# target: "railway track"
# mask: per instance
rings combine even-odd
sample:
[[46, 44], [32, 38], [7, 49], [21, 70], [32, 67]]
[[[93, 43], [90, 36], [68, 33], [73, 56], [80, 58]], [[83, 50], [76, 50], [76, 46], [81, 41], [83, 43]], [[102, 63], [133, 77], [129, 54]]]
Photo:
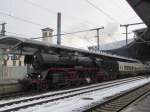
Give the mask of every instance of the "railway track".
[[[0, 101], [3, 100], [15, 99], [21, 97], [27, 97], [34, 96], [46, 93], [47, 92], [49, 91], [39, 92], [35, 90], [36, 91], [30, 91], [26, 92], [28, 91], [23, 91], [17, 92], [6, 94], [0, 94]], [[106, 83], [106, 84], [110, 84], [119, 80], [127, 80], [131, 78], [127, 78], [125, 79], [120, 79], [112, 81], [109, 82], [104, 82], [104, 84]], [[95, 86], [98, 86], [101, 85], [99, 86], [103, 85], [103, 84], [103, 83], [101, 83]], [[78, 89], [70, 89], [73, 90], [80, 90]], [[79, 87], [82, 88], [87, 88], [85, 87]], [[138, 77], [136, 78], [138, 78], [142, 77], [140, 76]], [[93, 85], [90, 87], [95, 87]]]
[[[115, 83], [113, 82], [102, 85], [101, 83], [101, 87], [99, 84], [97, 85], [85, 87], [77, 89], [70, 90], [56, 93], [52, 94], [39, 96], [25, 99], [8, 102], [2, 103], [0, 105], [0, 112], [3, 112], [16, 111], [20, 109], [30, 107], [41, 104], [55, 101], [71, 97], [87, 93], [100, 90], [111, 87], [118, 85], [124, 84], [128, 82], [132, 82], [140, 79], [143, 77], [133, 77], [135, 78], [130, 78], [129, 80], [129, 78], [125, 80], [125, 79], [119, 81]], [[22, 103], [21, 105], [19, 104]], [[8, 108], [5, 108], [6, 107]]]
[[46, 92], [31, 91], [26, 92], [28, 91], [19, 91], [21, 92], [17, 92], [5, 94], [1, 94], [0, 97], [0, 102], [2, 100], [6, 100], [15, 99], [21, 97], [25, 97], [29, 96], [38, 95]]
[[143, 96], [148, 93], [150, 93], [150, 83], [149, 83], [147, 84], [146, 84], [140, 87], [138, 87], [134, 89], [119, 95], [115, 96], [108, 100], [103, 102], [104, 103], [99, 104], [88, 109], [83, 112], [119, 112], [121, 111], [132, 103], [134, 102]]

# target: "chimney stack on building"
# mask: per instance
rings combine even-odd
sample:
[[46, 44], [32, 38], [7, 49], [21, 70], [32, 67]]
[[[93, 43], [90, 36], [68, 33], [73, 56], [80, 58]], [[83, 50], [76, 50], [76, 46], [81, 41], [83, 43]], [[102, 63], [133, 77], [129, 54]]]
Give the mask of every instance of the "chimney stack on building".
[[53, 38], [52, 37], [53, 33], [53, 29], [48, 28], [44, 28], [43, 30], [42, 28], [42, 35], [43, 41], [45, 41], [51, 44], [53, 44]]

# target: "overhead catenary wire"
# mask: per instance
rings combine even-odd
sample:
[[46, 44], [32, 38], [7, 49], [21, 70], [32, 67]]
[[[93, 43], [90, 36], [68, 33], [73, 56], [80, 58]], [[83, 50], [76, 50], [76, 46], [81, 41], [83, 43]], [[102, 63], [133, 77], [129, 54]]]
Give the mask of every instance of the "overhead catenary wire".
[[7, 12], [1, 12], [0, 10], [0, 14], [13, 18], [18, 20], [21, 21], [35, 25], [43, 27], [49, 27], [43, 24], [38, 23], [28, 20], [24, 19], [20, 17], [18, 17], [14, 15], [6, 13]]
[[98, 11], [103, 14], [111, 21], [113, 20], [114, 21], [118, 23], [119, 23], [115, 18], [108, 14], [100, 8], [98, 7], [94, 4], [88, 0], [85, 0], [85, 2], [86, 2], [91, 6], [93, 7]]
[[[6, 33], [12, 34], [16, 36], [20, 36], [26, 38], [26, 37], [30, 37], [31, 40], [32, 36], [27, 35], [18, 33], [7, 31]], [[85, 40], [89, 43], [93, 45], [95, 44], [91, 42], [86, 38], [83, 39]], [[78, 37], [76, 34], [72, 34], [75, 35], [77, 37], [82, 38], [82, 37], [78, 35]]]
[[19, 36], [27, 38], [28, 37], [29, 38], [33, 38], [33, 36], [24, 34], [12, 32], [10, 31], [6, 31], [6, 33], [11, 34], [18, 36]]
[[29, 0], [22, 0], [25, 2], [31, 5], [39, 8], [47, 12], [51, 13], [55, 15], [57, 15], [57, 12], [54, 11], [49, 9], [50, 8], [43, 7], [43, 6], [36, 3], [32, 2]]
[[[48, 8], [42, 6], [42, 5], [32, 2], [29, 0], [22, 0], [29, 4], [41, 9], [49, 13], [51, 13], [55, 15], [57, 15], [57, 12], [54, 11]], [[66, 16], [66, 14], [62, 14], [62, 16], [64, 16], [68, 18], [73, 19], [79, 20], [84, 22], [84, 24], [89, 25], [95, 26], [98, 27], [98, 25], [94, 23], [92, 23], [87, 20], [86, 20], [73, 16], [67, 14]]]
[[[74, 34], [81, 33], [89, 31], [93, 31], [97, 29], [104, 29], [104, 27], [98, 27], [100, 28], [96, 28], [85, 30], [72, 32], [59, 34], [63, 36], [64, 35], [70, 35]], [[37, 39], [42, 38], [44, 37], [37, 37], [35, 38], [31, 38], [33, 39]], [[54, 37], [58, 35], [56, 34], [54, 35], [51, 36]], [[46, 36], [45, 38], [47, 38]]]
[[[33, 24], [38, 26], [47, 27], [48, 27], [48, 26], [38, 23], [28, 20], [18, 17], [8, 13], [4, 12], [0, 12], [0, 14], [2, 14], [6, 16], [8, 16], [21, 21]], [[56, 13], [54, 12], [51, 10], [50, 10], [47, 8], [42, 7], [41, 6], [41, 5], [36, 4], [28, 0], [23, 0], [26, 1], [27, 1], [33, 5], [40, 7], [41, 7], [41, 8], [42, 9], [46, 10], [50, 12], [51, 11], [51, 12]], [[62, 34], [62, 35], [71, 34], [69, 33], [64, 33], [66, 34]], [[55, 28], [55, 30], [56, 30], [56, 29]]]
[[[100, 8], [98, 7], [94, 4], [88, 0], [85, 0], [86, 2], [97, 10], [101, 13], [104, 14], [110, 21], [114, 20], [112, 21], [119, 23], [120, 24], [115, 18], [108, 14]], [[113, 38], [113, 39], [117, 40], [114, 38]]]
[[[26, 21], [27, 22], [28, 21], [28, 23], [35, 24], [39, 26], [43, 26], [46, 27], [48, 26], [37, 23], [23, 19], [24, 23]], [[64, 33], [61, 35], [71, 35], [71, 33]], [[12, 17], [14, 15], [8, 14]], [[28, 1], [30, 0], [26, 0]], [[75, 31], [74, 33], [76, 33]], [[57, 36], [56, 34], [55, 36]], [[40, 38], [42, 38], [41, 36]], [[47, 9], [46, 8], [46, 10], [47, 10]], [[22, 18], [21, 17], [21, 19], [22, 19]], [[25, 21], [24, 22], [24, 20], [25, 20]], [[73, 32], [72, 31], [72, 33], [73, 33]]]
[[[88, 0], [85, 0], [86, 2], [97, 10], [101, 13], [105, 15], [109, 20], [112, 20], [120, 24], [115, 18], [108, 14], [100, 8], [98, 7], [94, 4]], [[117, 40], [114, 38], [112, 38], [116, 40], [115, 41]], [[114, 46], [115, 46], [115, 45], [114, 44]]]
[[[30, 35], [28, 35], [17, 33], [8, 31], [5, 33], [13, 34], [17, 36], [30, 37], [30, 39], [34, 38]], [[85, 40], [91, 44], [93, 45], [95, 45], [91, 42], [86, 38]], [[76, 36], [78, 35], [72, 34], [75, 35], [76, 37], [83, 38], [80, 36]]]
[[[19, 20], [33, 24], [35, 24], [39, 26], [43, 26], [47, 27], [47, 26], [37, 23], [23, 19], [9, 14], [5, 13], [2, 14], [6, 14], [8, 16], [12, 17], [16, 19], [20, 19]], [[21, 36], [26, 37], [30, 37], [31, 39], [35, 39], [44, 38], [42, 37], [32, 38], [32, 37], [27, 35], [15, 33], [11, 32], [6, 32], [9, 33]], [[96, 30], [94, 29], [89, 29], [91, 30], [80, 31], [68, 33], [64, 33], [61, 35], [71, 35], [77, 33], [81, 33], [87, 31]], [[54, 35], [52, 36], [56, 36], [58, 35]], [[0, 13], [1, 13], [1, 12], [0, 11]]]
[[[35, 25], [43, 27], [48, 27], [48, 26], [41, 24], [28, 20], [15, 16], [11, 14], [5, 13], [7, 12], [1, 12], [0, 10], [0, 14], [13, 18], [18, 20], [21, 21]], [[76, 32], [68, 33], [64, 32], [64, 33], [60, 35], [68, 35], [74, 33], [78, 33]], [[33, 39], [44, 38], [42, 37], [37, 37], [33, 38], [30, 39]], [[58, 36], [56, 35], [58, 34], [54, 35], [52, 36]], [[57, 29], [52, 28], [55, 30]]]
[[112, 1], [108, 1], [110, 2], [116, 7], [118, 8], [118, 11], [122, 12], [122, 16], [123, 15], [126, 17], [128, 17], [129, 13], [128, 15], [129, 11], [127, 14], [127, 10], [126, 12], [122, 7], [124, 6], [122, 4], [121, 7], [118, 1], [119, 0], [115, 1], [117, 0], [110, 0]]

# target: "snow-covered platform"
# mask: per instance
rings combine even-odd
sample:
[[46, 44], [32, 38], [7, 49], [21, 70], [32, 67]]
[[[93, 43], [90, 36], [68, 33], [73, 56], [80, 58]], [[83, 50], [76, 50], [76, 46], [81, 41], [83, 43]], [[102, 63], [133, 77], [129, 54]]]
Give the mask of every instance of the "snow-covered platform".
[[140, 99], [130, 106], [121, 112], [150, 112], [150, 91], [149, 94], [144, 97]]

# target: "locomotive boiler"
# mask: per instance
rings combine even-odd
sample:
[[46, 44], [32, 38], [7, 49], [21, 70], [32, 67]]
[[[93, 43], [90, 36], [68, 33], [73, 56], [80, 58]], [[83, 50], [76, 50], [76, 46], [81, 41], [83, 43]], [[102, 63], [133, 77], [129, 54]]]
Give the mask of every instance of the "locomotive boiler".
[[31, 56], [27, 55], [25, 58], [25, 63], [28, 64], [32, 64], [32, 65], [35, 70], [39, 69], [37, 70], [44, 70], [51, 67], [70, 67], [79, 66], [90, 67], [99, 66], [97, 65], [101, 64], [101, 59], [93, 59], [88, 57], [82, 56], [71, 56], [73, 55], [68, 56], [64, 55], [66, 56], [51, 54], [38, 53], [40, 54], [37, 54], [33, 56]]

